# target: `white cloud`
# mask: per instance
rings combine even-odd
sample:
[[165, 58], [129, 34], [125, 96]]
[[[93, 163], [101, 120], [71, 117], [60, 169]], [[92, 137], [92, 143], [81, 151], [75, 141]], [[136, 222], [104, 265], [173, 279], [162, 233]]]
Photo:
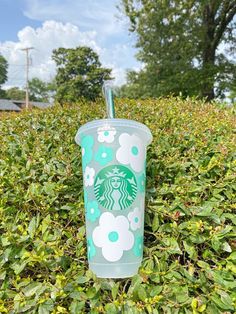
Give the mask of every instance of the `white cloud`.
[[95, 31], [81, 31], [78, 26], [68, 23], [63, 23], [54, 21], [45, 21], [41, 27], [35, 29], [28, 26], [18, 32], [18, 42], [9, 41], [0, 43], [0, 51], [7, 60], [9, 64], [9, 71], [8, 75], [9, 79], [6, 86], [24, 86], [25, 78], [25, 70], [24, 66], [25, 62], [25, 53], [20, 49], [27, 47], [34, 47], [34, 49], [29, 52], [32, 59], [32, 65], [30, 68], [30, 78], [37, 77], [46, 81], [51, 79], [55, 74], [55, 64], [51, 58], [52, 50], [59, 47], [72, 48], [83, 45], [88, 46], [95, 50], [99, 55], [103, 66], [111, 67], [113, 70], [113, 75], [115, 78], [115, 84], [120, 85], [124, 83], [125, 79], [125, 68], [130, 68], [129, 63], [135, 67], [136, 65], [132, 59], [132, 50], [128, 45], [120, 44], [116, 44], [110, 47], [102, 48], [98, 45], [97, 32]]
[[25, 0], [25, 7], [24, 14], [29, 18], [40, 21], [53, 20], [64, 22], [70, 22], [78, 26], [83, 30], [89, 30], [94, 29], [98, 32], [99, 36], [106, 36], [110, 34], [116, 34], [124, 31], [123, 25], [123, 21], [119, 20], [115, 17], [118, 13], [117, 6], [119, 4], [119, 0], [88, 0], [84, 1], [78, 0]]
[[115, 85], [120, 86], [126, 81], [126, 71], [125, 69], [113, 67], [112, 75], [116, 78], [115, 81]]

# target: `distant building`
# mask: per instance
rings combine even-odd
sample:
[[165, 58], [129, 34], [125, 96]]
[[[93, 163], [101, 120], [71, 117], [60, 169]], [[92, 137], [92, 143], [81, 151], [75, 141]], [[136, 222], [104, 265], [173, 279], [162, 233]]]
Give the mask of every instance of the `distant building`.
[[42, 109], [48, 108], [53, 106], [53, 105], [52, 103], [40, 102], [36, 102], [33, 101], [29, 103], [32, 104], [33, 107], [36, 107]]
[[0, 111], [14, 111], [16, 112], [21, 111], [21, 108], [14, 103], [13, 101], [4, 99], [0, 99]]
[[[0, 99], [0, 111], [13, 111], [18, 112], [25, 108], [25, 99], [24, 101], [16, 100]], [[30, 101], [29, 100], [29, 104], [30, 108], [34, 107], [38, 108], [43, 109], [53, 106], [53, 104], [49, 103]]]

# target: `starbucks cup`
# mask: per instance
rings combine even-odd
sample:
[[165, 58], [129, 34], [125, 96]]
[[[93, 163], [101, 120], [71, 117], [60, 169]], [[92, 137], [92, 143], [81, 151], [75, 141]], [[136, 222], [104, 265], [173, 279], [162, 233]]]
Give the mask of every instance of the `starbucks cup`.
[[143, 252], [144, 213], [145, 193], [145, 179], [146, 151], [147, 145], [151, 143], [152, 137], [150, 130], [144, 125], [136, 121], [121, 119], [104, 119], [100, 120], [95, 120], [84, 125], [78, 130], [75, 140], [82, 147], [82, 161], [86, 226], [87, 248], [89, 267], [98, 277], [111, 278], [122, 278], [132, 276], [136, 274], [141, 263]]
[[142, 260], [143, 250], [144, 215], [146, 167], [146, 146], [152, 142], [152, 136], [150, 130], [144, 125], [136, 121], [114, 118], [115, 114], [112, 90], [105, 82], [103, 91], [106, 99], [108, 119], [95, 120], [84, 125], [77, 132], [75, 140], [82, 148], [82, 161], [86, 226], [87, 248], [89, 267], [98, 277], [107, 278], [120, 278], [131, 277], [137, 273]]

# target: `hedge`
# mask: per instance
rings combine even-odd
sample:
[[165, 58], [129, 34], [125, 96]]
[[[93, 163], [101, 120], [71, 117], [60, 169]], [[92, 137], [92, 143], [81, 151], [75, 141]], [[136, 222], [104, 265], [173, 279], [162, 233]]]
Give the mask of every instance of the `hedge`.
[[94, 103], [79, 102], [71, 106], [55, 106], [49, 109], [2, 116], [0, 122], [0, 141], [1, 145], [0, 166], [0, 313], [37, 313], [41, 314], [56, 313], [125, 313], [129, 314], [144, 313], [188, 314], [205, 313], [209, 314], [234, 313], [236, 308], [236, 218], [235, 214], [236, 176], [236, 154], [235, 108], [221, 108], [214, 104], [206, 104], [194, 99], [165, 99], [140, 101], [120, 100], [116, 106], [117, 116], [137, 120], [146, 124], [152, 131], [154, 139], [148, 150], [144, 258], [138, 275], [128, 279], [116, 280], [96, 278], [87, 266], [80, 148], [75, 144], [74, 137], [79, 126], [92, 119], [105, 117], [104, 104], [100, 102]]

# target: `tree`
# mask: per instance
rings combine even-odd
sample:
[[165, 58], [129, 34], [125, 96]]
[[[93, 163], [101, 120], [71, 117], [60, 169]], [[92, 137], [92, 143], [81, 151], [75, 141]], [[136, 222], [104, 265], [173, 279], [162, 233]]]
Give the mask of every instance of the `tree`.
[[6, 91], [5, 90], [0, 88], [0, 98], [4, 98], [2, 99], [6, 98]]
[[6, 90], [6, 98], [14, 100], [24, 100], [25, 98], [25, 91], [21, 89], [18, 87], [13, 87]]
[[59, 48], [53, 51], [52, 59], [56, 62], [57, 69], [57, 73], [55, 78], [57, 87], [56, 95], [56, 99], [59, 103], [66, 102], [76, 102], [80, 97], [90, 100], [95, 100], [100, 95], [103, 81], [111, 79], [111, 69], [105, 68], [102, 67], [97, 53], [88, 47], [78, 47], [74, 49]]
[[236, 102], [236, 74], [234, 78], [235, 79], [233, 79], [231, 87], [229, 89], [229, 98], [232, 104], [235, 104]]
[[[151, 97], [153, 96], [152, 91], [148, 86], [148, 82], [147, 81], [148, 77], [146, 77], [146, 72], [141, 70], [139, 73], [131, 70], [127, 71], [127, 79], [126, 77], [127, 82], [128, 83], [120, 87], [118, 87], [116, 93], [118, 97], [122, 98], [126, 97], [127, 98], [133, 99], [138, 98], [144, 98]], [[145, 82], [145, 84], [142, 83]]]
[[[235, 0], [205, 0], [201, 1], [179, 0], [122, 0], [122, 7], [130, 22], [130, 31], [137, 35], [137, 43], [136, 45], [139, 50], [137, 57], [144, 64], [144, 68], [138, 76], [133, 75], [130, 84], [134, 83], [142, 86], [146, 86], [145, 90], [149, 95], [154, 96], [173, 94], [175, 95], [180, 93], [184, 96], [191, 95], [198, 95], [211, 100], [215, 97], [222, 94], [224, 88], [229, 85], [232, 79], [235, 64], [232, 60], [235, 41], [235, 22], [234, 18], [236, 11], [236, 4]], [[228, 50], [226, 55], [219, 47], [226, 43]]]
[[29, 81], [30, 100], [32, 101], [47, 102], [52, 98], [55, 93], [56, 88], [55, 83], [54, 81], [50, 82], [45, 82], [37, 78], [34, 78]]
[[1, 85], [5, 83], [7, 80], [7, 72], [8, 64], [5, 58], [1, 55], [0, 56], [0, 97], [5, 97], [5, 91], [1, 89]]

